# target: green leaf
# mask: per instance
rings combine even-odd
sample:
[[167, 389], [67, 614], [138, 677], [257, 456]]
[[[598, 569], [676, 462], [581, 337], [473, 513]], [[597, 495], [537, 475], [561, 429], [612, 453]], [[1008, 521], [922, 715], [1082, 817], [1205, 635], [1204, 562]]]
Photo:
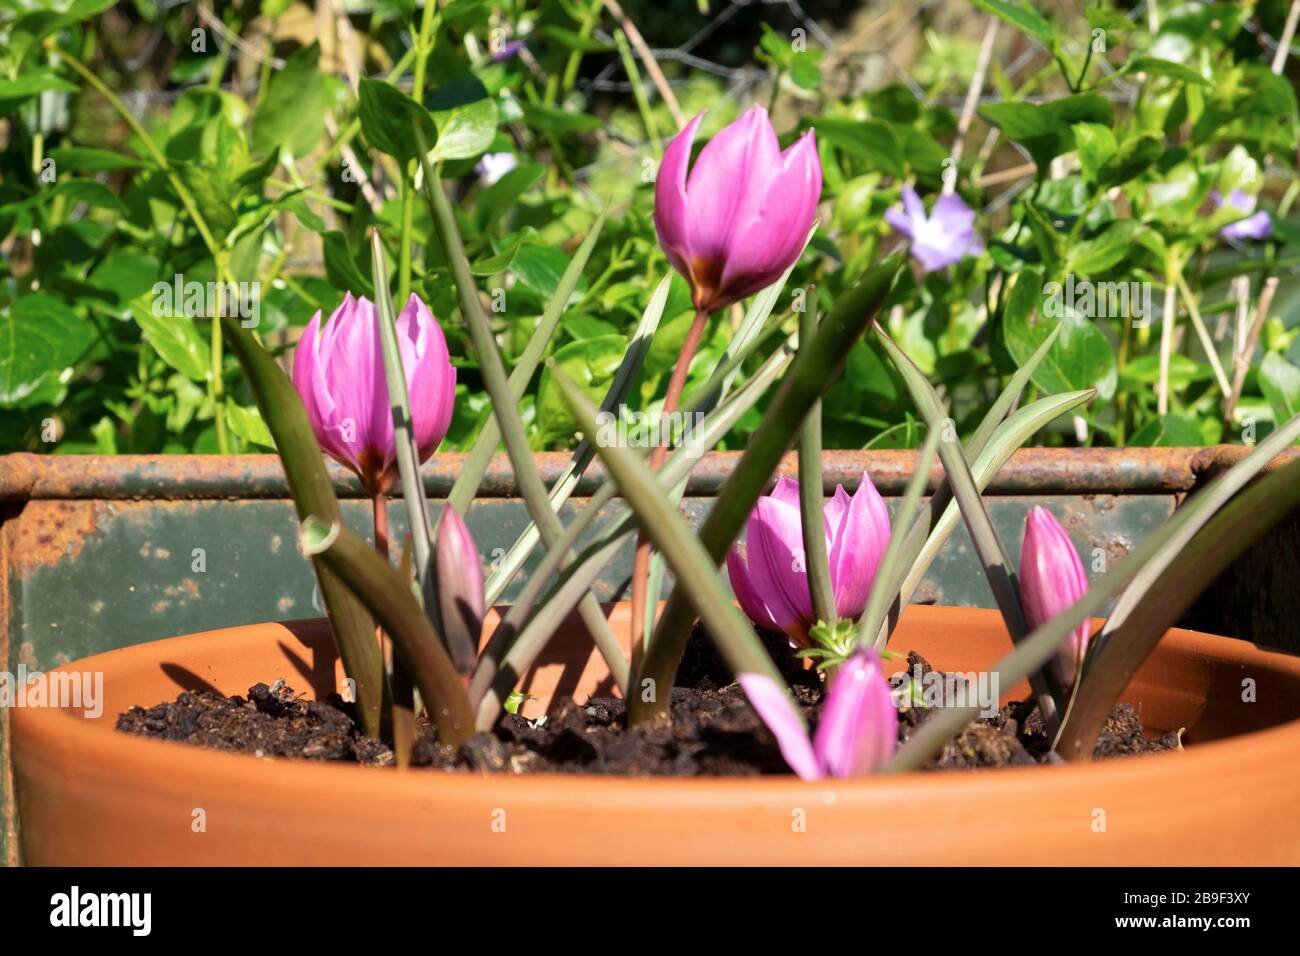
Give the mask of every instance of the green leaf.
[[1171, 414], [1165, 414], [1152, 419], [1137, 430], [1128, 440], [1128, 444], [1133, 447], [1196, 447], [1202, 444], [1200, 432], [1195, 424], [1182, 416]]
[[1148, 55], [1140, 55], [1134, 57], [1120, 69], [1120, 74], [1131, 75], [1138, 73], [1168, 77], [1202, 86], [1210, 85], [1208, 80], [1197, 71], [1181, 63]]
[[[340, 509], [324, 459], [301, 399], [287, 375], [235, 316], [222, 316], [225, 339], [241, 366], [277, 448], [300, 521], [313, 516], [330, 526], [340, 523]], [[373, 620], [356, 595], [320, 558], [313, 558], [316, 575], [346, 673], [355, 683], [357, 714], [363, 730], [368, 736], [379, 736], [385, 682]]]
[[13, 79], [0, 78], [0, 115], [7, 115], [32, 98], [46, 92], [76, 93], [80, 89], [76, 85], [60, 76], [51, 67], [41, 67], [22, 74]]
[[1038, 166], [1040, 177], [1045, 177], [1048, 165], [1054, 157], [1075, 148], [1073, 126], [1082, 122], [1113, 126], [1113, 110], [1108, 100], [1095, 92], [1068, 96], [1039, 105], [1022, 102], [994, 103], [978, 110], [984, 118], [1001, 129], [1005, 135], [1025, 146]]
[[545, 173], [546, 167], [538, 163], [528, 163], [517, 166], [481, 193], [475, 207], [475, 214], [479, 231], [487, 232], [518, 202], [519, 198], [535, 185]]
[[1068, 251], [1065, 268], [1065, 273], [1075, 273], [1081, 276], [1091, 276], [1106, 272], [1123, 260], [1130, 250], [1141, 227], [1139, 223], [1130, 219], [1123, 219], [1112, 223], [1099, 235], [1092, 239], [1078, 242]]
[[551, 371], [552, 366], [563, 370], [567, 378], [583, 391], [590, 399], [595, 400], [601, 395], [621, 365], [629, 343], [622, 334], [615, 334], [569, 343], [555, 351], [543, 370], [538, 395], [538, 418], [541, 428], [541, 441], [546, 445], [571, 440], [577, 425], [569, 413], [568, 405], [558, 387]]
[[233, 402], [227, 402], [226, 406], [227, 422], [230, 430], [245, 442], [271, 450], [275, 448], [274, 441], [256, 406], [246, 407]]
[[344, 233], [337, 231], [328, 231], [322, 237], [326, 277], [338, 292], [352, 292], [354, 296], [374, 297], [374, 288], [370, 278], [365, 276], [353, 255]]
[[583, 113], [572, 113], [551, 107], [525, 102], [519, 103], [525, 122], [529, 127], [560, 136], [571, 133], [591, 132], [603, 127], [603, 121], [598, 117]]
[[1102, 189], [1123, 184], [1147, 171], [1160, 159], [1164, 152], [1164, 146], [1160, 139], [1153, 136], [1145, 135], [1123, 141], [1116, 153], [1103, 166], [1098, 173], [1096, 182]]
[[211, 374], [211, 355], [208, 343], [198, 330], [193, 319], [178, 304], [163, 315], [158, 307], [162, 300], [155, 295], [152, 302], [139, 298], [132, 304], [131, 312], [144, 337], [164, 361], [171, 367], [194, 382], [206, 382]]
[[1291, 419], [1300, 413], [1300, 369], [1276, 353], [1270, 352], [1265, 355], [1259, 369], [1259, 380], [1261, 391], [1274, 412], [1275, 420], [1280, 423]]
[[16, 299], [0, 317], [0, 405], [12, 406], [31, 395], [48, 379], [77, 362], [90, 346], [94, 337], [93, 327], [78, 316], [61, 301], [43, 293], [35, 293]]
[[884, 121], [871, 119], [861, 120], [821, 117], [817, 117], [804, 124], [815, 129], [818, 140], [838, 147], [852, 155], [864, 160], [873, 168], [892, 176], [902, 177], [907, 173], [903, 149], [892, 125]]
[[412, 134], [412, 122], [418, 124], [427, 141], [432, 141], [437, 133], [432, 117], [425, 108], [395, 87], [381, 80], [364, 78], [360, 82], [358, 92], [358, 112], [365, 138], [375, 148], [404, 162], [414, 158], [417, 153], [416, 141]]
[[[1300, 461], [1294, 461], [1239, 491], [1226, 506], [1216, 500], [1206, 509], [1205, 520], [1170, 520], [1178, 534], [1163, 536], [1160, 558], [1137, 566], [1142, 569], [1120, 599], [1129, 612], [1117, 622], [1114, 612], [1100, 637], [1090, 646], [1081, 680], [1054, 748], [1068, 760], [1090, 760], [1096, 739], [1124, 688], [1170, 626], [1175, 625], [1208, 585], [1300, 504]], [[1218, 481], [1234, 478], [1233, 485], [1239, 487], [1273, 458], [1274, 447], [1268, 454], [1251, 454]], [[1208, 497], [1213, 485], [1179, 510], [1184, 513], [1196, 500]], [[1125, 562], [1125, 570], [1144, 551], [1144, 547]], [[1299, 429], [1289, 428], [1285, 434], [1293, 442]]]
[[440, 112], [434, 112], [433, 118], [437, 128], [437, 139], [430, 156], [431, 162], [472, 158], [484, 152], [490, 147], [496, 132], [498, 118], [495, 103], [490, 98], [484, 98]]
[[[639, 518], [639, 524], [673, 570], [681, 588], [685, 590], [711, 636], [734, 673], [757, 673], [780, 683], [782, 679], [763, 646], [721, 582], [715, 563], [665, 492], [641, 455], [616, 443], [596, 441], [596, 450], [619, 489]], [[571, 381], [553, 362], [546, 363], [578, 424], [589, 437], [598, 434], [597, 410], [578, 385]], [[670, 685], [662, 685], [661, 694], [667, 696]]]
[[[672, 278], [671, 274], [660, 281], [643, 314], [632, 341], [602, 401], [601, 412], [613, 415], [625, 401], [633, 384], [641, 373], [646, 355], [661, 321]], [[530, 524], [498, 563], [496, 569], [484, 587], [488, 604], [494, 603], [537, 543], [539, 535], [535, 524]], [[558, 514], [577, 486], [578, 481], [594, 457], [594, 448], [589, 440], [584, 439], [572, 455], [569, 464], [552, 485], [549, 498], [552, 509]]]
[[1025, 362], [1058, 324], [1062, 326], [1059, 336], [1034, 374], [1033, 381], [1045, 390], [1052, 393], [1094, 388], [1106, 399], [1114, 394], [1117, 377], [1115, 357], [1112, 346], [1094, 322], [1077, 317], [1068, 304], [1060, 305], [1065, 291], [1060, 283], [1042, 284], [1043, 271], [1034, 267], [1023, 270], [1017, 277], [1007, 305], [1003, 328], [1004, 340], [1010, 355], [1018, 362]]
[[[538, 364], [548, 347], [557, 325], [603, 230], [608, 212], [607, 206], [598, 215], [562, 277], [552, 298], [509, 376], [508, 383], [512, 401], [518, 403], [532, 379]], [[499, 422], [495, 416], [490, 416], [477, 438], [448, 497], [448, 504], [463, 516], [476, 493], [490, 458], [500, 442], [501, 434]]]
[[1003, 21], [1043, 44], [1050, 50], [1053, 48], [1055, 36], [1053, 28], [1049, 21], [1030, 8], [1002, 0], [970, 0], [974, 6], [996, 16]]
[[284, 148], [296, 159], [302, 159], [310, 153], [324, 134], [324, 118], [327, 106], [323, 81], [318, 67], [320, 48], [316, 41], [290, 55], [283, 68], [271, 75], [265, 98], [254, 116], [252, 134], [253, 150], [260, 155], [277, 153]]
[[[832, 309], [821, 323], [816, 337], [808, 348], [801, 349], [735, 469], [721, 488], [698, 534], [717, 568], [736, 538], [784, 452], [791, 446], [803, 417], [839, 375], [855, 342], [877, 313], [902, 269], [903, 259], [895, 252], [873, 267], [840, 295]], [[638, 679], [652, 679], [658, 687], [671, 686], [689, 636], [692, 615], [680, 581], [668, 601], [647, 651]], [[654, 719], [666, 709], [667, 699], [650, 702], [631, 697], [629, 717], [633, 725]]]
[[[537, 525], [544, 543], [549, 547], [562, 533], [562, 524], [551, 508], [546, 488], [537, 469], [494, 335], [471, 271], [455, 215], [439, 178], [428, 158], [424, 132], [418, 124], [413, 129], [424, 180], [424, 188], [435, 230], [453, 278], [461, 311], [479, 361], [479, 368], [519, 486], [530, 516]], [[594, 596], [587, 593], [580, 602], [579, 613], [620, 688], [627, 689], [627, 665], [626, 658]]]
[[172, 168], [191, 195], [201, 215], [219, 243], [238, 225], [238, 218], [230, 197], [226, 195], [218, 178], [212, 171], [186, 162], [172, 161]]
[[457, 748], [473, 735], [473, 717], [465, 690], [439, 635], [404, 578], [365, 541], [341, 525], [336, 517], [332, 522], [309, 515], [302, 523], [302, 550], [328, 567], [367, 608], [389, 637], [420, 691], [429, 716], [437, 727], [439, 743]]
[[1081, 171], [1085, 179], [1090, 183], [1096, 183], [1103, 165], [1118, 151], [1118, 144], [1111, 127], [1095, 123], [1078, 123], [1073, 126], [1073, 132], [1079, 156]]
[[90, 172], [109, 172], [130, 169], [144, 168], [146, 164], [137, 158], [106, 150], [87, 147], [72, 146], [52, 148], [48, 153], [61, 171]]

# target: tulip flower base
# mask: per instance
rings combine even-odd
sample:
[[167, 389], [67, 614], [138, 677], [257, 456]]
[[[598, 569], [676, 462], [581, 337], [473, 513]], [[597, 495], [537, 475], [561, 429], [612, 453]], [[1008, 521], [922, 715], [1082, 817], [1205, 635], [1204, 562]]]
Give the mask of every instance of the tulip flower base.
[[[567, 696], [552, 702], [546, 721], [506, 715], [494, 733], [478, 733], [457, 754], [437, 745], [435, 728], [421, 717], [421, 735], [413, 750], [411, 765], [443, 770], [495, 773], [586, 773], [669, 776], [746, 776], [790, 773], [773, 737], [729, 674], [706, 634], [698, 627], [687, 650], [688, 664], [673, 691], [670, 723], [627, 730], [625, 705], [621, 699], [593, 696], [578, 702]], [[387, 767], [396, 761], [392, 749], [361, 734], [349, 706], [335, 694], [324, 701], [308, 700], [280, 679], [251, 686], [246, 696], [225, 696], [209, 691], [187, 692], [149, 709], [134, 707], [117, 718], [119, 731], [258, 756], [350, 761]], [[992, 716], [972, 721], [925, 769], [967, 769], [1053, 762], [1049, 740], [1032, 699], [1004, 704]], [[1093, 755], [1103, 758], [1179, 749], [1177, 732], [1149, 739], [1132, 704], [1118, 704]], [[792, 687], [805, 719], [814, 727], [821, 717], [822, 691], [816, 678], [791, 652], [782, 634], [764, 632], [765, 642]], [[899, 707], [898, 743], [903, 745], [934, 711], [919, 700]], [[915, 652], [907, 656], [906, 673], [925, 675], [932, 687], [942, 686], [946, 677]]]

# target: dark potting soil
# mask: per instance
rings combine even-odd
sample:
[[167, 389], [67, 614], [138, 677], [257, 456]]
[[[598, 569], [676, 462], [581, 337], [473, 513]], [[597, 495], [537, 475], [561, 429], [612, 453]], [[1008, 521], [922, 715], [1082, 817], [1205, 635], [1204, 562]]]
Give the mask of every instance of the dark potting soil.
[[[546, 772], [686, 776], [742, 776], [789, 773], [776, 744], [704, 634], [697, 632], [691, 640], [671, 696], [671, 722], [628, 730], [622, 700], [596, 697], [582, 703], [567, 699], [544, 721], [505, 715], [494, 732], [475, 735], [457, 754], [437, 745], [434, 729], [422, 716], [411, 763], [450, 771], [513, 773]], [[250, 688], [247, 698], [196, 690], [149, 708], [134, 707], [117, 718], [118, 731], [241, 753], [387, 765], [395, 763], [392, 748], [359, 733], [353, 706], [334, 696], [325, 701], [302, 699], [281, 679], [270, 685], [259, 683]], [[929, 770], [1028, 765], [1057, 762], [1033, 700], [1003, 705], [993, 717], [975, 719], [929, 763]], [[1177, 733], [1151, 739], [1143, 735], [1138, 712], [1128, 704], [1116, 706], [1099, 739], [1094, 756], [1107, 758], [1180, 748]], [[810, 725], [814, 727], [822, 707], [818, 680], [788, 648], [782, 635], [763, 635]], [[899, 708], [900, 746], [936, 711], [919, 703]], [[908, 673], [929, 673], [931, 668], [919, 655], [909, 654]]]

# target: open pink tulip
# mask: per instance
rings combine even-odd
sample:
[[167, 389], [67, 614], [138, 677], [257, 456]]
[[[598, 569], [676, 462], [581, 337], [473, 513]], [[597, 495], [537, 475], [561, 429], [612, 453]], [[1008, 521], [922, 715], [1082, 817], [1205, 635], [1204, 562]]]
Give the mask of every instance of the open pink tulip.
[[[1052, 514], [1042, 507], [1033, 507], [1027, 516], [1019, 567], [1019, 581], [1024, 613], [1031, 628], [1039, 627], [1076, 602], [1088, 589], [1087, 576], [1077, 551], [1062, 527]], [[1056, 678], [1064, 689], [1072, 686], [1084, 658], [1090, 635], [1090, 625], [1086, 620], [1072, 633], [1052, 664]]]
[[[809, 628], [815, 623], [805, 565], [798, 482], [782, 476], [770, 496], [760, 498], [747, 523], [744, 558], [734, 546], [727, 556], [728, 575], [738, 603], [755, 625], [785, 632], [796, 644], [807, 645]], [[852, 497], [840, 485], [823, 511], [832, 587], [839, 618], [856, 618], [864, 610], [878, 565], [889, 542], [890, 525], [887, 507], [866, 473]]]
[[[320, 311], [309, 321], [294, 355], [293, 382], [304, 403], [311, 425], [324, 452], [357, 473], [370, 495], [386, 492], [396, 480], [396, 456], [392, 415], [384, 369], [378, 322], [374, 304], [366, 298], [353, 298], [350, 292], [322, 329]], [[421, 463], [433, 453], [445, 435], [452, 416], [456, 377], [441, 328], [426, 305], [413, 293], [396, 320], [398, 340], [410, 398], [414, 435]]]
[[870, 774], [884, 765], [896, 748], [898, 719], [889, 683], [885, 677], [878, 654], [872, 649], [862, 648], [846, 661], [833, 678], [813, 740], [809, 739], [786, 691], [764, 675], [749, 672], [738, 675], [738, 681], [756, 711], [777, 739], [783, 757], [794, 772], [806, 781], [827, 777], [846, 778]]
[[808, 131], [782, 153], [766, 111], [756, 105], [715, 136], [701, 151], [688, 177], [691, 148], [704, 114], [697, 115], [667, 146], [657, 180], [654, 218], [661, 245], [673, 267], [689, 281], [696, 310], [711, 312], [750, 296], [776, 281], [798, 258], [814, 219], [823, 178], [813, 132]]

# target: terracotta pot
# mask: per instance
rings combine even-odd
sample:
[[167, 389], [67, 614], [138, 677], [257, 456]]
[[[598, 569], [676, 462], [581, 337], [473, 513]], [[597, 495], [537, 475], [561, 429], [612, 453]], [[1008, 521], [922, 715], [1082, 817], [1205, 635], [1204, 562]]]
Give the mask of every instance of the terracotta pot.
[[[302, 692], [328, 693], [342, 676], [326, 627], [313, 623], [240, 627], [146, 644], [87, 658], [64, 669], [105, 673], [104, 715], [88, 720], [71, 710], [15, 709], [12, 730], [22, 851], [30, 864], [881, 864], [1300, 864], [1300, 660], [1239, 641], [1171, 630], [1129, 686], [1125, 699], [1139, 705], [1149, 732], [1186, 728], [1187, 751], [1074, 766], [906, 775], [807, 785], [789, 776], [757, 779], [637, 779], [563, 775], [512, 778], [385, 769], [234, 755], [117, 734], [114, 716], [133, 704], [152, 705], [184, 689], [206, 686], [241, 695], [253, 683], [283, 676]], [[920, 651], [942, 670], [985, 669], [1008, 650], [1008, 638], [995, 611], [920, 606], [908, 608], [893, 647]], [[524, 684], [532, 694], [585, 693], [609, 685], [603, 664], [577, 628], [569, 628]], [[612, 610], [616, 631], [627, 633], [627, 607]], [[1250, 679], [1256, 703], [1242, 701], [1245, 680]], [[195, 833], [196, 811], [202, 809], [207, 830]]]

